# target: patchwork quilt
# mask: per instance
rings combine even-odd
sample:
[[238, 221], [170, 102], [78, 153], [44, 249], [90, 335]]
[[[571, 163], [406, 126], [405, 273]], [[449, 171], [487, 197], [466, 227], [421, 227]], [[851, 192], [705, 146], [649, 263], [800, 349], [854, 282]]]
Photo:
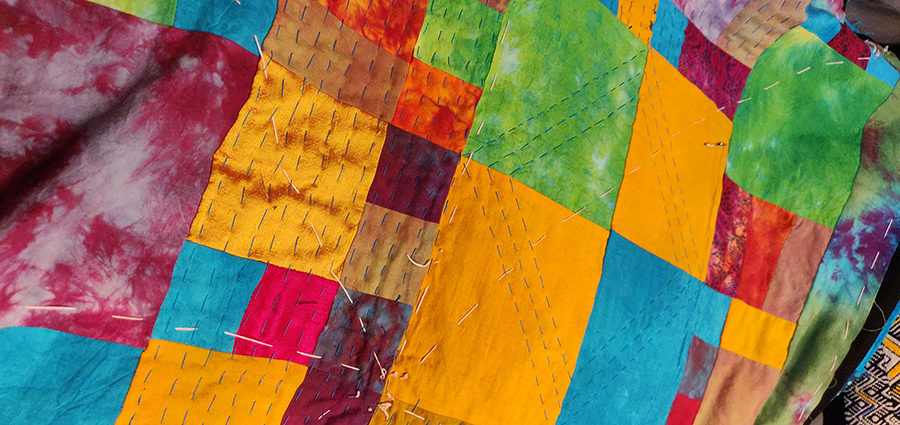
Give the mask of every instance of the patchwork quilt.
[[[844, 22], [841, 0], [94, 0], [1, 0], [0, 19], [0, 424], [588, 424], [807, 424], [837, 396], [848, 424], [899, 424], [900, 324], [893, 303], [875, 302], [900, 287], [884, 280], [900, 237], [900, 60], [880, 46], [864, 41]], [[887, 325], [873, 332], [866, 320], [876, 313]]]

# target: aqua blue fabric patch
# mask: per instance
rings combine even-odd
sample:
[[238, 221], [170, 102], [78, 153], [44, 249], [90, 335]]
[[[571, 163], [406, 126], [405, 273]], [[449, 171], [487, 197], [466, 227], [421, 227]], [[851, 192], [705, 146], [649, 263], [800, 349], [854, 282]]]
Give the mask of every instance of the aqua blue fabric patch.
[[837, 35], [841, 28], [841, 22], [830, 12], [810, 6], [806, 8], [807, 14], [807, 19], [800, 26], [814, 34], [824, 42], [828, 43]]
[[600, 2], [608, 8], [614, 16], [617, 16], [618, 10], [618, 0], [600, 0]]
[[651, 47], [664, 56], [674, 67], [678, 67], [679, 60], [685, 35], [685, 31], [688, 21], [681, 10], [670, 0], [660, 0], [655, 21], [652, 26], [652, 34], [650, 42]]
[[43, 328], [13, 327], [0, 330], [0, 393], [0, 416], [4, 425], [29, 424], [113, 424], [118, 416], [124, 402], [142, 351], [135, 347], [93, 339]]
[[255, 55], [259, 55], [254, 35], [258, 37], [260, 44], [269, 32], [277, 10], [277, 0], [245, 0], [239, 3], [234, 0], [178, 0], [176, 10], [174, 26], [183, 30], [200, 31], [215, 34], [231, 40], [243, 47]]
[[603, 266], [603, 272], [573, 377], [557, 423], [562, 425], [581, 424], [664, 424], [680, 384], [689, 347], [695, 335], [713, 346], [719, 346], [721, 332], [730, 304], [730, 298], [711, 289], [692, 276], [630, 242], [615, 232], [611, 232]]
[[236, 333], [248, 303], [266, 268], [265, 264], [251, 260], [237, 257], [186, 240], [179, 255], [173, 273], [172, 281], [153, 330], [152, 338], [191, 345], [223, 352], [232, 352], [235, 338], [223, 332]]
[[900, 79], [900, 72], [896, 69], [880, 54], [876, 56], [876, 52], [873, 51], [867, 65], [866, 72], [893, 87], [897, 84]]

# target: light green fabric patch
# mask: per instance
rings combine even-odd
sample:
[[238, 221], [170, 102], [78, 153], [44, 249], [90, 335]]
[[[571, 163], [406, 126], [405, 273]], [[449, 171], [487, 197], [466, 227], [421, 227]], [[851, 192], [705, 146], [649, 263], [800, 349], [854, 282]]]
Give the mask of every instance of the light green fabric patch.
[[507, 174], [573, 211], [584, 209], [583, 216], [609, 230], [624, 169], [648, 47], [641, 42], [599, 2], [592, 0], [576, 0], [562, 2], [528, 1], [512, 2], [504, 18], [504, 28], [464, 152], [475, 160]]
[[848, 198], [851, 186], [858, 167], [863, 126], [870, 115], [890, 95], [891, 87], [868, 74], [801, 27], [797, 27], [780, 38], [764, 52], [750, 74], [735, 116], [726, 172], [731, 179], [752, 195], [782, 207], [801, 216], [833, 228]]
[[486, 75], [491, 64], [500, 27], [501, 13], [476, 0], [432, 0], [429, 4], [421, 32], [416, 43], [415, 54], [416, 58], [434, 67], [450, 73], [471, 84], [481, 87], [485, 84]]
[[95, 3], [103, 5], [119, 11], [133, 15], [155, 23], [170, 26], [174, 26], [175, 15], [177, 0], [89, 0]]

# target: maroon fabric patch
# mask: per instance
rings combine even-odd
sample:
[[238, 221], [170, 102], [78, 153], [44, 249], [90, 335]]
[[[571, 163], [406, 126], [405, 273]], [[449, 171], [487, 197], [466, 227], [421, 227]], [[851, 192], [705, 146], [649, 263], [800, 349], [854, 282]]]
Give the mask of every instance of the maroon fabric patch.
[[367, 196], [367, 202], [421, 219], [437, 223], [440, 219], [443, 204], [448, 194], [453, 175], [461, 155], [389, 124], [375, 177]]
[[285, 425], [295, 425], [311, 423], [329, 425], [367, 425], [370, 421], [375, 411], [380, 400], [381, 394], [357, 385], [357, 380], [348, 379], [348, 375], [351, 370], [347, 369], [342, 373], [314, 369], [310, 370], [288, 406], [282, 419], [281, 423]]
[[709, 378], [711, 375], [718, 351], [718, 348], [709, 344], [693, 335], [691, 344], [689, 347], [684, 371], [678, 392], [694, 400], [702, 400]]
[[871, 54], [871, 50], [867, 44], [857, 36], [853, 32], [846, 24], [842, 24], [841, 29], [835, 37], [827, 43], [831, 47], [836, 51], [861, 68], [865, 70], [869, 58]]
[[744, 249], [746, 242], [746, 230], [751, 211], [751, 195], [739, 187], [725, 175], [723, 179], [723, 189], [715, 226], [715, 231], [712, 246], [707, 276], [705, 282], [708, 286], [719, 292], [732, 297], [736, 296], [743, 261]]
[[[21, 326], [43, 327], [103, 340], [145, 348], [170, 282], [175, 262], [208, 180], [212, 157], [249, 94], [258, 58], [232, 42], [217, 36], [158, 25], [90, 2], [75, 0], [22, 0], [14, 3], [0, 2], [0, 25], [10, 29], [0, 40], [0, 67], [3, 75], [0, 120], [0, 226], [0, 299], [0, 327]], [[61, 306], [75, 308], [67, 311], [28, 309], [24, 306]]]
[[750, 69], [708, 40], [692, 23], [688, 22], [678, 66], [679, 72], [695, 85], [722, 110], [725, 115], [733, 119], [741, 93], [746, 82]]
[[300, 353], [312, 354], [316, 348], [316, 343], [326, 323], [334, 300], [339, 290], [337, 282], [308, 273], [293, 271], [272, 265], [268, 265], [245, 311], [238, 333], [240, 335], [266, 342], [270, 347], [235, 338], [233, 353], [257, 357], [272, 358], [306, 365], [313, 359]]

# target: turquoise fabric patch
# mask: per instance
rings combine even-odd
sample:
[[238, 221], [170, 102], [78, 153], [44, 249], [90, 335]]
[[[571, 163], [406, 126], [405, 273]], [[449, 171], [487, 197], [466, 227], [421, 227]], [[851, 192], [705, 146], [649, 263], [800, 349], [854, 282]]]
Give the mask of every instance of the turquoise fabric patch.
[[4, 425], [25, 424], [65, 424], [69, 425], [114, 423], [122, 407], [140, 357], [142, 350], [131, 346], [98, 340], [42, 328], [14, 327], [0, 330], [0, 356], [3, 360], [0, 370], [0, 410]]
[[873, 50], [867, 65], [866, 72], [893, 87], [895, 86], [900, 78], [900, 73], [880, 54], [876, 56]]
[[828, 43], [837, 35], [841, 28], [841, 23], [832, 13], [815, 7], [811, 5], [806, 8], [808, 19], [802, 23], [801, 27], [814, 34], [824, 42]]
[[677, 69], [679, 60], [685, 35], [685, 31], [688, 21], [681, 10], [670, 0], [660, 0], [655, 21], [652, 27], [652, 34], [650, 42], [651, 47], [661, 54]]
[[694, 335], [714, 346], [719, 346], [721, 332], [730, 304], [730, 298], [711, 289], [698, 280], [611, 231], [603, 267], [603, 272], [573, 377], [557, 424], [664, 424], [680, 383], [689, 348]]
[[174, 26], [183, 30], [200, 31], [215, 34], [231, 40], [243, 47], [255, 55], [259, 54], [254, 35], [258, 37], [260, 45], [269, 32], [277, 10], [277, 0], [248, 0], [238, 3], [234, 0], [178, 0], [175, 15]]
[[223, 352], [232, 352], [235, 338], [223, 332], [237, 333], [244, 312], [254, 291], [266, 268], [265, 264], [227, 254], [186, 240], [180, 253], [174, 269], [171, 285], [163, 303], [152, 334], [152, 338], [191, 345]]
[[618, 5], [618, 0], [600, 0], [601, 4], [605, 5], [611, 12], [613, 15], [617, 15]]

